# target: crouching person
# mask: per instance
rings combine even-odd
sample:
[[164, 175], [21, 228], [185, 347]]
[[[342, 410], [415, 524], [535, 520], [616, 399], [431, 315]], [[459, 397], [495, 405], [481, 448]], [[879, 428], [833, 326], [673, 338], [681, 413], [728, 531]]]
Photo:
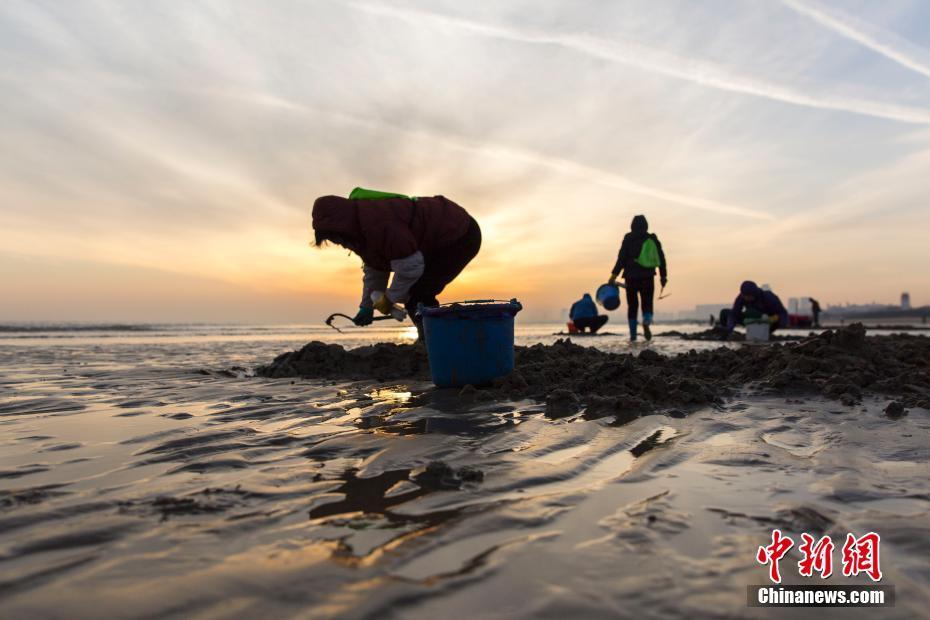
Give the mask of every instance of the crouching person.
[[779, 328], [784, 328], [788, 326], [788, 312], [777, 295], [770, 291], [764, 290], [751, 281], [744, 281], [741, 285], [739, 294], [736, 298], [732, 307], [726, 314], [721, 313], [721, 321], [726, 320], [726, 329], [722, 335], [724, 339], [728, 338], [737, 324], [742, 325], [746, 319], [758, 318], [764, 315], [768, 316], [770, 334]]
[[596, 333], [608, 320], [607, 316], [598, 314], [596, 306], [590, 294], [585, 293], [582, 298], [574, 303], [571, 308], [569, 315], [572, 322], [579, 331], [584, 332], [586, 328], [592, 333]]

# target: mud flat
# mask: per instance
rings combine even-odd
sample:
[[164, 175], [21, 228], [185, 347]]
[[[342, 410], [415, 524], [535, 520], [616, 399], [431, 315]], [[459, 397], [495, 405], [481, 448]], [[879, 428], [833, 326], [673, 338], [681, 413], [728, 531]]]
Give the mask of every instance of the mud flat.
[[[910, 620], [930, 611], [930, 410], [915, 405], [927, 402], [927, 338], [869, 337], [852, 328], [797, 343], [661, 356], [652, 349], [612, 355], [563, 341], [518, 349], [518, 371], [492, 387], [432, 390], [422, 349], [372, 343], [385, 334], [366, 331], [366, 346], [349, 350], [317, 343], [282, 357], [255, 376], [250, 370], [305, 342], [206, 338], [161, 342], [116, 339], [0, 346], [0, 618], [189, 618], [193, 617], [406, 618], [712, 618], [775, 617], [746, 608], [746, 584], [766, 583], [767, 569], [754, 559], [776, 526], [797, 543], [781, 564], [786, 584], [868, 585], [869, 577], [802, 578], [797, 571], [799, 535], [880, 532], [884, 583], [896, 586], [896, 605], [880, 617]], [[846, 619], [846, 609], [791, 610], [791, 617]], [[846, 407], [836, 399], [859, 390], [862, 402]]]
[[865, 326], [867, 330], [881, 331], [895, 331], [899, 332], [908, 331], [930, 331], [930, 326], [923, 324], [919, 325], [909, 324], [902, 324], [898, 325], [892, 324], [878, 324], [874, 325], [867, 325]]
[[[637, 355], [608, 353], [560, 340], [553, 344], [516, 348], [516, 371], [482, 390], [486, 399], [525, 397], [546, 401], [553, 418], [585, 410], [587, 416], [598, 417], [614, 414], [629, 417], [680, 407], [698, 407], [719, 402], [735, 390], [745, 388], [772, 393], [821, 395], [849, 406], [857, 404], [867, 392], [897, 397], [903, 407], [930, 407], [930, 338], [904, 335], [868, 336], [860, 323], [809, 337], [796, 343], [734, 349], [722, 348], [667, 357], [646, 348]], [[303, 377], [339, 380], [354, 379], [403, 380], [428, 379], [428, 361], [424, 350], [413, 345], [382, 344], [348, 351], [339, 346], [313, 342], [294, 352], [283, 354], [268, 365], [259, 367], [255, 373], [268, 378]]]
[[[696, 341], [722, 341], [722, 333], [717, 329], [709, 329], [699, 332], [682, 332], [675, 330], [656, 334], [656, 337], [679, 338], [683, 340]], [[775, 334], [769, 337], [771, 342], [793, 342], [805, 339], [807, 336]], [[738, 332], [733, 332], [725, 339], [732, 342], [742, 342], [746, 340], [746, 335]]]

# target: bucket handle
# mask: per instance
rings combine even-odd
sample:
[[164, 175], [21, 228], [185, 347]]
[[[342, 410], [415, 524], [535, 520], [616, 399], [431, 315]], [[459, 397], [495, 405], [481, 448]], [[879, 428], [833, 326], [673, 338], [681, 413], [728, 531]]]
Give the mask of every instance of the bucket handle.
[[452, 302], [442, 305], [450, 305], [472, 303], [491, 303], [495, 302], [508, 303], [518, 303], [516, 299], [507, 300], [499, 299], [480, 299], [476, 300], [465, 300], [456, 302]]
[[[463, 304], [478, 303], [508, 303], [516, 305], [516, 312], [520, 312], [523, 308], [522, 304], [515, 298], [509, 300], [496, 299], [466, 300], [455, 302], [451, 302], [446, 304], [442, 304], [440, 307], [444, 306], [453, 307]], [[417, 314], [420, 315], [420, 311], [422, 304], [418, 305]]]
[[509, 303], [517, 306], [517, 311], [522, 310], [522, 305], [515, 297], [509, 300], [495, 299], [473, 300], [467, 300], [456, 302], [452, 302], [442, 305], [449, 306], [454, 306], [463, 304], [484, 303]]

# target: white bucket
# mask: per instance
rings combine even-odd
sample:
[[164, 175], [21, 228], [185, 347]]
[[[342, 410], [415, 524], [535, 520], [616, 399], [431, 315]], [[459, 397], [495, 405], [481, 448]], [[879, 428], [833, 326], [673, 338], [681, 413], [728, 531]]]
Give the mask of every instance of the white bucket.
[[745, 325], [746, 331], [746, 339], [750, 342], [767, 342], [769, 339], [770, 331], [769, 322], [752, 322]]

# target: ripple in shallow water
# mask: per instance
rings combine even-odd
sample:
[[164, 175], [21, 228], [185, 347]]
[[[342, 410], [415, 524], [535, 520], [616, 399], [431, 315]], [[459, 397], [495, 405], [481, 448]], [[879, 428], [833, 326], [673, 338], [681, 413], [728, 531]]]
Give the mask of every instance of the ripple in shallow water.
[[[270, 380], [178, 371], [176, 348], [147, 346], [18, 353], [16, 369], [0, 365], [0, 381], [18, 396], [2, 406], [19, 408], [0, 425], [0, 471], [16, 475], [0, 479], [0, 616], [48, 616], [67, 608], [75, 618], [119, 614], [129, 608], [137, 616], [247, 615], [456, 617], [475, 614], [669, 617], [744, 614], [745, 585], [765, 578], [753, 552], [776, 525], [790, 532], [878, 529], [887, 543], [885, 573], [898, 589], [899, 605], [889, 616], [914, 617], [930, 605], [925, 541], [930, 539], [930, 413], [918, 408], [894, 422], [883, 415], [883, 398], [849, 410], [816, 398], [787, 403], [784, 398], [741, 397], [722, 406], [630, 418], [618, 427], [611, 416], [587, 421], [581, 414], [553, 420], [544, 417], [545, 404], [528, 400], [470, 400], [414, 382], [383, 384]], [[247, 363], [245, 347], [179, 351], [196, 366]], [[61, 376], [62, 358], [88, 363], [89, 371]], [[66, 412], [58, 410], [62, 400], [81, 405]]]

